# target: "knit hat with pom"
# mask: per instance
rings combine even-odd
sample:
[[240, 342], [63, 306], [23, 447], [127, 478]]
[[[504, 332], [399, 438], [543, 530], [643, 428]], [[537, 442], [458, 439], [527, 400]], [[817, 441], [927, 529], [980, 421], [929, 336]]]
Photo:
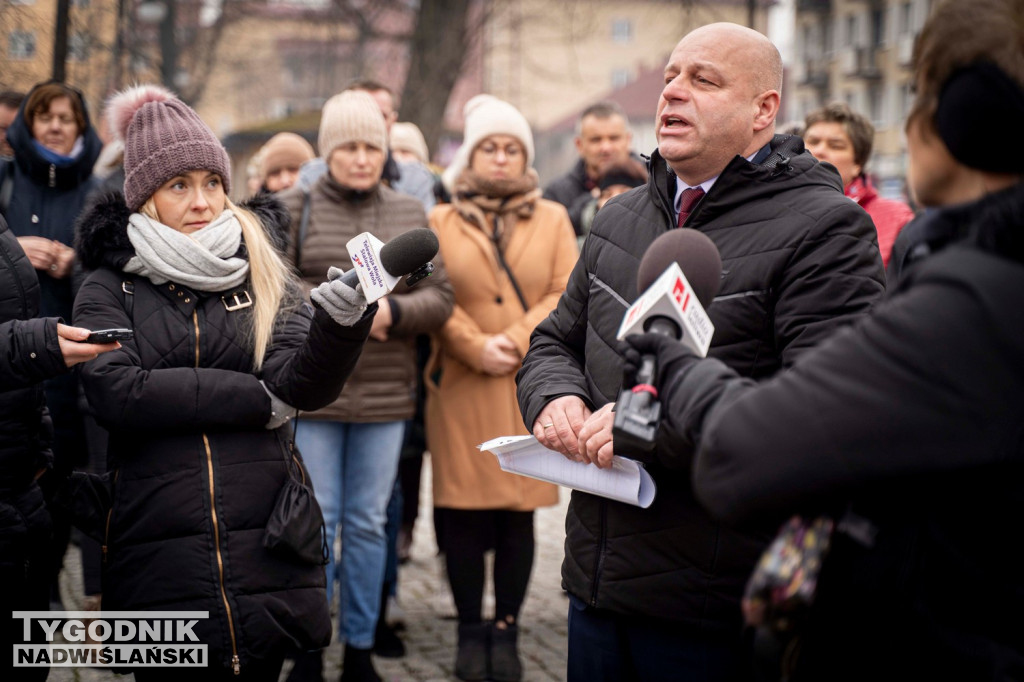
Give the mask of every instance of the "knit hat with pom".
[[110, 127], [124, 142], [125, 199], [129, 210], [136, 211], [168, 180], [185, 172], [197, 170], [213, 171], [220, 175], [226, 193], [230, 193], [231, 167], [228, 154], [212, 131], [199, 117], [196, 112], [168, 90], [158, 86], [147, 85], [134, 87], [113, 96], [108, 104], [107, 114]]
[[289, 132], [283, 132], [275, 135], [263, 146], [259, 153], [259, 170], [258, 174], [261, 181], [265, 181], [269, 175], [283, 168], [299, 168], [304, 163], [316, 157], [312, 145], [299, 135]]
[[319, 131], [318, 145], [321, 156], [326, 160], [337, 147], [352, 142], [362, 142], [387, 152], [387, 130], [381, 109], [371, 95], [364, 91], [348, 90], [332, 97], [323, 106]]
[[487, 137], [493, 135], [508, 135], [516, 138], [523, 144], [526, 154], [526, 169], [531, 168], [534, 157], [534, 144], [531, 128], [523, 115], [512, 105], [493, 96], [484, 94], [475, 96], [467, 102], [464, 108], [464, 141], [441, 178], [450, 192], [454, 190], [455, 180], [469, 164], [473, 150]]

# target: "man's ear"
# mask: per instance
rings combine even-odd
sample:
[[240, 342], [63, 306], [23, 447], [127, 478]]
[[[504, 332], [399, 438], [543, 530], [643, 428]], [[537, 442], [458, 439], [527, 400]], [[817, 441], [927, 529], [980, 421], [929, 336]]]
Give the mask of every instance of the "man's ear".
[[577, 151], [580, 156], [582, 156], [582, 140], [581, 136], [576, 136], [574, 139], [574, 143]]
[[756, 97], [754, 101], [755, 108], [754, 113], [753, 128], [754, 132], [759, 132], [769, 127], [775, 120], [779, 111], [780, 105], [780, 96], [777, 90], [768, 90]]

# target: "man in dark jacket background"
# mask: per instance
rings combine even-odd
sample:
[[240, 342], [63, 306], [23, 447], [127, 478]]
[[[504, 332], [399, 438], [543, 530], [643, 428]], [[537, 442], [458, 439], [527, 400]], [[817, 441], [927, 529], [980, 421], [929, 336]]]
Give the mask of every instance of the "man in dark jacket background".
[[[689, 33], [670, 56], [657, 114], [659, 147], [650, 160], [650, 183], [613, 199], [600, 212], [558, 307], [536, 330], [518, 378], [518, 395], [525, 422], [540, 442], [570, 458], [590, 463], [613, 452], [611, 409], [622, 380], [615, 336], [625, 309], [637, 297], [636, 272], [645, 250], [655, 238], [680, 224], [700, 230], [717, 244], [723, 259], [722, 288], [708, 312], [715, 327], [710, 354], [746, 376], [764, 378], [791, 364], [796, 356], [869, 309], [884, 291], [884, 277], [871, 219], [844, 196], [837, 174], [817, 164], [797, 137], [773, 136], [783, 70], [777, 49], [761, 34], [734, 24], [712, 24]], [[653, 506], [642, 509], [575, 491], [568, 512], [563, 584], [570, 593], [568, 680], [735, 680], [750, 677], [740, 647], [740, 596], [747, 576], [774, 529], [741, 533], [718, 524], [696, 503], [691, 490], [687, 461], [680, 461], [681, 437], [664, 429], [647, 464], [658, 488]]]
[[626, 163], [631, 156], [632, 135], [626, 114], [616, 102], [602, 101], [587, 107], [581, 115], [574, 142], [580, 158], [569, 172], [551, 182], [545, 189], [543, 197], [561, 203], [568, 210], [576, 235], [582, 235], [582, 211], [587, 202], [597, 196], [595, 192], [602, 173], [609, 168]]

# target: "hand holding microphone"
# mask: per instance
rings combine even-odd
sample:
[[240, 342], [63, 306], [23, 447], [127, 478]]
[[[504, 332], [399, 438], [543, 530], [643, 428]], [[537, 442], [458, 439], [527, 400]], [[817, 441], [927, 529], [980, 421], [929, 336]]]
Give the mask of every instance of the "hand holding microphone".
[[638, 289], [644, 292], [627, 312], [618, 334], [620, 340], [642, 335], [635, 344], [627, 342], [625, 380], [616, 403], [613, 430], [615, 455], [642, 456], [654, 450], [661, 410], [657, 391], [666, 369], [659, 370], [659, 361], [697, 354], [703, 358], [710, 344], [713, 327], [704, 310], [718, 292], [721, 276], [721, 258], [713, 242], [704, 234], [692, 229], [683, 228], [670, 231], [654, 241], [645, 253], [638, 271]]
[[312, 290], [310, 296], [312, 301], [330, 315], [333, 320], [341, 326], [350, 327], [361, 319], [367, 308], [367, 302], [357, 283], [354, 288], [345, 282], [344, 273], [338, 268], [331, 266], [328, 271], [328, 280]]
[[346, 272], [332, 266], [328, 272], [328, 280], [314, 289], [310, 295], [312, 301], [327, 312], [340, 326], [352, 326], [362, 317], [368, 304], [381, 299], [393, 290], [403, 275], [409, 275], [405, 284], [411, 286], [433, 272], [433, 265], [430, 261], [439, 251], [439, 243], [435, 234], [428, 228], [416, 228], [403, 233], [384, 244], [368, 233], [358, 235], [346, 244], [355, 267]]

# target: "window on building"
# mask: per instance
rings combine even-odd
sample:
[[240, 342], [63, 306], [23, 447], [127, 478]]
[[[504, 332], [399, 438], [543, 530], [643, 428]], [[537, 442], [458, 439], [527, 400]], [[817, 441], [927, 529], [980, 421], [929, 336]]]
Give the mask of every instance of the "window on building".
[[80, 32], [76, 32], [69, 36], [68, 43], [68, 58], [73, 61], [83, 62], [88, 60], [90, 48], [90, 41], [88, 36]]
[[8, 56], [13, 59], [30, 59], [34, 57], [36, 53], [36, 38], [34, 33], [21, 30], [13, 30], [8, 35]]
[[73, 7], [84, 8], [90, 6], [90, 0], [72, 0], [71, 4]]
[[633, 24], [632, 20], [626, 19], [617, 19], [612, 22], [611, 34], [613, 42], [622, 44], [632, 42], [633, 38]]
[[857, 45], [857, 26], [856, 17], [853, 15], [849, 15], [845, 18], [843, 36], [843, 46], [850, 47]]
[[900, 35], [912, 34], [914, 32], [913, 25], [913, 6], [912, 2], [908, 1], [903, 3], [899, 6], [899, 16], [898, 29]]
[[885, 41], [885, 11], [880, 9], [871, 12], [871, 46], [876, 47], [884, 45]]
[[885, 128], [887, 124], [885, 119], [884, 92], [880, 86], [876, 85], [869, 86], [867, 94], [868, 104], [868, 109], [867, 113], [872, 121], [876, 128]]
[[611, 71], [611, 88], [616, 89], [626, 86], [631, 80], [631, 72], [627, 69], [616, 68]]

